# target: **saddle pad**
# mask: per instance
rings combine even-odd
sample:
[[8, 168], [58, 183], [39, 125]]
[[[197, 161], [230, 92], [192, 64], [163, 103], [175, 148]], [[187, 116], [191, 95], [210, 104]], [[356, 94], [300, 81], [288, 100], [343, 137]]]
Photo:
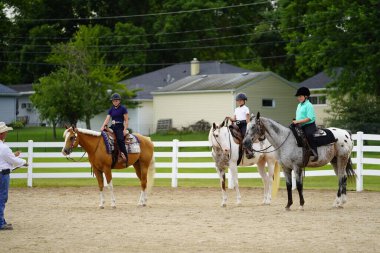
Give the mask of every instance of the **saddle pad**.
[[106, 146], [107, 153], [110, 154], [113, 152], [114, 148], [114, 140], [108, 135], [106, 131], [102, 131], [101, 134], [103, 138], [104, 142]]
[[126, 136], [126, 141], [125, 139], [126, 146], [128, 153], [140, 153], [141, 149], [140, 148], [140, 143], [138, 139], [135, 135], [131, 134], [130, 134]]
[[[317, 132], [317, 134], [314, 134], [314, 138], [317, 145], [317, 146], [321, 146], [330, 144], [336, 142], [337, 140], [333, 134], [329, 129], [319, 129]], [[319, 133], [322, 131], [325, 133], [323, 134]]]

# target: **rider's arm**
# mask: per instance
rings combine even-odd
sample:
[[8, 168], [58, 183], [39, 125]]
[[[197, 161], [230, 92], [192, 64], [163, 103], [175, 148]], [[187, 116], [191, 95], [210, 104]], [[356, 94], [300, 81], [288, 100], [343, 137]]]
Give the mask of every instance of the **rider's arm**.
[[101, 128], [101, 130], [102, 132], [107, 124], [108, 126], [109, 121], [111, 116], [109, 115], [107, 115], [105, 120]]

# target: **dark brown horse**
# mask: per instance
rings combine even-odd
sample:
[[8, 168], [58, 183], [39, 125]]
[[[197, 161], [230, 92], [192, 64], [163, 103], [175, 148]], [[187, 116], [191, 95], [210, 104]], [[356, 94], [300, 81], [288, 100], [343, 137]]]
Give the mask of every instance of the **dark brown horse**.
[[[116, 205], [113, 189], [111, 168], [112, 162], [112, 155], [107, 153], [106, 146], [100, 132], [80, 128], [70, 127], [64, 133], [65, 143], [61, 153], [67, 157], [78, 144], [88, 153], [88, 158], [98, 182], [100, 193], [100, 202], [99, 207], [104, 209], [104, 200], [103, 187], [104, 189], [103, 175], [104, 174], [111, 193], [111, 205], [114, 209]], [[142, 189], [138, 205], [145, 206], [147, 199], [147, 191], [153, 186], [153, 182], [155, 170], [153, 153], [154, 149], [153, 144], [149, 138], [138, 134], [133, 134], [139, 139], [141, 153], [134, 153], [128, 154], [128, 165], [132, 165], [135, 169], [137, 176], [140, 180]], [[113, 169], [122, 169], [126, 167], [121, 158], [116, 163]]]

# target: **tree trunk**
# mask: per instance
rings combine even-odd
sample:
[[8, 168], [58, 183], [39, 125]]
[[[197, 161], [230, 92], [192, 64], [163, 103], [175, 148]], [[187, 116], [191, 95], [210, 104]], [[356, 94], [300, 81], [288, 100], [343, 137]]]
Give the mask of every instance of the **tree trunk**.
[[53, 122], [53, 139], [56, 140], [57, 139], [57, 135], [56, 130], [57, 122], [53, 121], [52, 124]]
[[85, 121], [86, 123], [86, 127], [87, 129], [91, 129], [90, 122], [90, 118], [88, 117], [87, 116]]

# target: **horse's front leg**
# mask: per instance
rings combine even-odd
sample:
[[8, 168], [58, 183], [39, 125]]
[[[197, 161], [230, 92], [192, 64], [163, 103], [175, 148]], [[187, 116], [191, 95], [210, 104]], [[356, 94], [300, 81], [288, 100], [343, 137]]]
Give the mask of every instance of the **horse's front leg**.
[[237, 201], [237, 205], [240, 205], [241, 203], [241, 197], [239, 188], [238, 177], [236, 161], [233, 161], [231, 160], [229, 165], [231, 166], [229, 167], [231, 175], [231, 179], [234, 185], [236, 193]]
[[288, 202], [285, 208], [285, 209], [289, 211], [290, 210], [290, 206], [293, 204], [292, 193], [292, 176], [291, 169], [287, 168], [283, 168], [284, 173], [286, 182], [287, 194], [288, 198]]
[[104, 207], [104, 203], [105, 203], [103, 190], [104, 188], [103, 174], [102, 171], [98, 170], [94, 168], [94, 173], [98, 182], [99, 189], [99, 193], [100, 199], [99, 208], [103, 209]]
[[109, 190], [110, 190], [111, 200], [111, 206], [112, 208], [116, 208], [116, 200], [114, 195], [112, 179], [112, 174], [111, 169], [107, 170], [106, 170], [104, 174], [105, 174], [105, 175]]
[[295, 168], [294, 170], [296, 177], [296, 185], [299, 195], [300, 202], [300, 206], [299, 209], [302, 210], [303, 210], [304, 203], [305, 203], [303, 195], [303, 179], [302, 172], [303, 168]]
[[219, 176], [220, 180], [220, 184], [222, 195], [222, 200], [221, 207], [226, 207], [227, 200], [226, 185], [225, 169], [223, 167], [222, 169], [216, 168], [216, 170]]
[[262, 179], [262, 181], [264, 185], [264, 195], [263, 202], [261, 202], [265, 205], [269, 205], [271, 201], [270, 182], [271, 179], [270, 179], [265, 170], [265, 162], [264, 158], [257, 163], [258, 171]]

